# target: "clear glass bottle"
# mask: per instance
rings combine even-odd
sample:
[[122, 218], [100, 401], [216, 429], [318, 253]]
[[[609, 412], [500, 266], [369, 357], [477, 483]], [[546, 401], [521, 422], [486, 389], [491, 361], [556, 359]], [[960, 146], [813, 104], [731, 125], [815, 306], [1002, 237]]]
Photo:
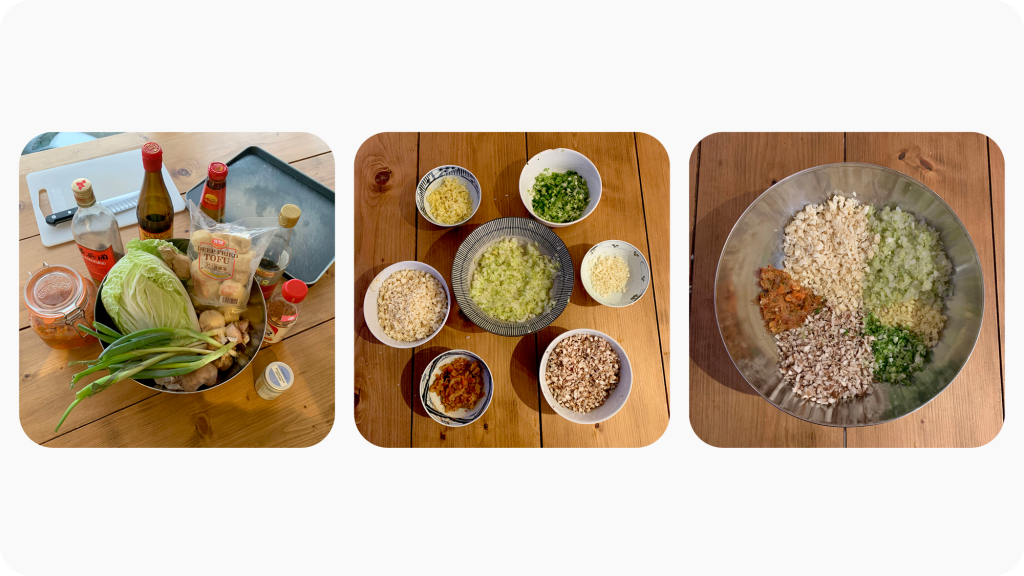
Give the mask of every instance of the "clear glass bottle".
[[296, 224], [301, 214], [300, 208], [292, 204], [285, 204], [279, 214], [279, 226], [277, 231], [268, 246], [255, 273], [255, 279], [265, 299], [272, 295], [292, 257], [292, 249], [290, 245], [292, 230]]
[[136, 210], [140, 239], [157, 239], [168, 240], [172, 239], [174, 231], [173, 227], [174, 213], [172, 201], [162, 176], [162, 149], [156, 142], [148, 142], [142, 148], [142, 156], [145, 173]]
[[268, 300], [266, 305], [267, 313], [267, 324], [264, 336], [263, 345], [269, 345], [281, 341], [289, 329], [296, 321], [302, 302], [308, 293], [308, 288], [301, 280], [294, 279], [284, 282], [280, 292]]
[[116, 217], [110, 209], [95, 201], [95, 196], [89, 179], [82, 178], [73, 181], [72, 188], [77, 203], [79, 207], [72, 218], [72, 228], [73, 236], [92, 279], [98, 284], [102, 281], [107, 273], [124, 254], [124, 249]]

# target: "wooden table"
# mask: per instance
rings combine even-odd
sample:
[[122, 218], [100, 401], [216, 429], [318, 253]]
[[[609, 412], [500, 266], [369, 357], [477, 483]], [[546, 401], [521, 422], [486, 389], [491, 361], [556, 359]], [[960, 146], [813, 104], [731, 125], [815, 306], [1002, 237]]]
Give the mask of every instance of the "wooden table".
[[[1001, 428], [1004, 417], [1002, 367], [1005, 318], [1003, 277], [1004, 169], [1003, 157], [996, 144], [980, 134], [908, 134], [866, 133], [759, 134], [724, 133], [708, 136], [694, 150], [690, 158], [691, 272], [690, 420], [696, 434], [709, 445], [724, 447], [977, 447], [992, 440]], [[956, 380], [932, 402], [910, 415], [888, 424], [855, 428], [833, 428], [806, 423], [779, 410], [760, 397], [736, 371], [721, 340], [714, 313], [713, 288], [716, 267], [726, 238], [735, 222], [756, 197], [778, 181], [798, 171], [818, 165], [845, 161], [870, 163], [898, 170], [926, 184], [949, 204], [964, 223], [977, 248], [984, 274], [986, 303], [981, 334], [970, 359]]]
[[[68, 351], [50, 349], [29, 329], [29, 316], [23, 301], [19, 302], [20, 353], [20, 419], [25, 432], [34, 442], [53, 447], [131, 446], [135, 447], [256, 446], [305, 447], [321, 441], [333, 425], [335, 413], [334, 362], [334, 317], [335, 269], [333, 265], [309, 291], [298, 321], [283, 342], [264, 349], [235, 381], [201, 394], [176, 395], [160, 393], [132, 382], [122, 382], [78, 404], [57, 434], [53, 429], [75, 394], [67, 389], [74, 371], [67, 362], [95, 358], [101, 350], [99, 344]], [[164, 148], [164, 162], [181, 194], [205, 179], [207, 165], [214, 160], [226, 161], [249, 145], [261, 146], [332, 189], [335, 181], [333, 154], [324, 142], [311, 134], [265, 133], [128, 133], [21, 157], [19, 181], [19, 296], [30, 271], [38, 269], [44, 261], [70, 265], [88, 278], [84, 264], [73, 241], [46, 249], [39, 240], [25, 175], [35, 171], [141, 148], [146, 141], [156, 141]], [[259, 369], [274, 361], [282, 361], [295, 368], [296, 380], [292, 388], [274, 401], [264, 401], [254, 392], [253, 368]], [[188, 238], [188, 211], [175, 214], [175, 237]], [[120, 229], [124, 243], [139, 236], [136, 224]], [[82, 380], [77, 389], [106, 373]]]
[[[652, 444], [668, 426], [669, 326], [669, 178], [667, 153], [656, 140], [643, 134], [395, 133], [375, 135], [364, 143], [355, 158], [355, 418], [359, 431], [374, 445], [390, 447], [634, 447]], [[602, 306], [590, 298], [577, 280], [569, 306], [553, 324], [537, 334], [514, 338], [491, 335], [472, 324], [453, 301], [449, 319], [441, 332], [425, 345], [411, 350], [391, 348], [374, 339], [363, 319], [362, 302], [369, 283], [382, 269], [397, 262], [415, 260], [430, 264], [442, 274], [450, 287], [452, 259], [461, 242], [478, 226], [501, 216], [529, 216], [519, 196], [518, 179], [527, 159], [546, 149], [567, 147], [586, 155], [602, 173], [603, 193], [599, 208], [583, 222], [555, 230], [567, 246], [577, 268], [587, 248], [600, 241], [619, 238], [641, 249], [653, 269], [650, 293], [630, 307], [615, 309]], [[553, 338], [566, 330], [585, 327], [601, 330], [617, 340], [628, 353], [635, 373], [630, 399], [616, 416], [595, 426], [576, 425], [555, 414], [541, 396], [538, 382], [539, 358]], [[493, 371], [494, 393], [491, 406], [481, 419], [462, 428], [447, 428], [432, 421], [412, 392], [430, 359], [448, 349], [467, 349], [479, 354]], [[440, 228], [425, 221], [416, 210], [414, 192], [419, 179], [434, 167], [449, 164], [465, 167], [479, 179], [484, 193], [479, 210], [469, 222], [456, 228]]]

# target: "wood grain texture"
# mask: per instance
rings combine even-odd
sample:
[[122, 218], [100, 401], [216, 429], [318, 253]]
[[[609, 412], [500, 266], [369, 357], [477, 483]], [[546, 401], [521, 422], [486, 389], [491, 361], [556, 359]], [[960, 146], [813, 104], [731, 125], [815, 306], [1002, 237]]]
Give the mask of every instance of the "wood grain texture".
[[354, 272], [356, 280], [354, 289], [355, 357], [354, 391], [355, 395], [354, 416], [358, 430], [370, 442], [381, 447], [409, 447], [411, 443], [412, 394], [411, 387], [413, 350], [390, 348], [377, 340], [364, 323], [363, 300], [369, 284], [380, 271], [394, 263], [416, 259], [416, 212], [414, 190], [418, 181], [417, 168], [418, 135], [414, 133], [377, 134], [364, 142], [357, 153], [354, 165], [354, 243], [355, 247]]
[[[541, 441], [536, 370], [536, 339], [534, 335], [512, 338], [495, 335], [482, 330], [460, 314], [460, 309], [453, 299], [449, 320], [440, 333], [425, 346], [417, 348], [413, 376], [414, 393], [418, 393], [418, 384], [422, 372], [430, 361], [441, 352], [453, 349], [468, 349], [480, 356], [491, 370], [494, 386], [491, 405], [480, 419], [466, 427], [450, 428], [438, 424], [428, 416], [417, 398], [413, 417], [412, 446], [420, 447], [540, 447]], [[518, 193], [518, 179], [526, 160], [526, 140], [522, 133], [478, 133], [474, 134], [422, 133], [420, 137], [419, 159], [419, 177], [440, 165], [453, 164], [466, 168], [479, 179], [482, 192], [481, 205], [469, 223], [453, 228], [437, 227], [418, 215], [417, 260], [437, 268], [451, 288], [451, 267], [456, 252], [464, 239], [480, 225], [499, 217], [512, 216], [529, 217]]]
[[670, 237], [671, 233], [670, 218], [670, 164], [667, 152], [658, 140], [646, 134], [636, 133], [636, 140], [641, 186], [647, 230], [648, 247], [651, 259], [649, 263], [652, 270], [652, 295], [655, 301], [667, 397], [670, 405], [670, 275]]
[[889, 167], [921, 181], [946, 201], [963, 222], [977, 249], [985, 279], [985, 308], [982, 329], [975, 349], [960, 375], [933, 401], [912, 415], [887, 424], [847, 430], [847, 445], [851, 447], [889, 447], [893, 446], [936, 447], [976, 447], [987, 443], [997, 435], [1002, 425], [1002, 384], [1000, 374], [998, 330], [996, 309], [995, 266], [987, 140], [981, 134], [900, 133], [848, 133], [847, 138], [847, 160], [853, 162], [863, 162]]
[[[330, 400], [317, 398], [318, 419], [308, 431], [271, 439], [263, 435], [281, 433], [272, 427], [292, 417], [274, 408], [261, 409], [262, 421], [240, 419], [233, 415], [223, 418], [233, 432], [200, 442], [187, 433], [175, 438], [174, 432], [154, 434], [150, 429], [151, 444], [146, 444], [146, 437], [121, 433], [106, 420], [112, 414], [121, 414], [145, 401], [146, 414], [157, 420], [173, 419], [180, 406], [179, 396], [159, 393], [130, 382], [123, 382], [79, 404], [57, 436], [52, 429], [75, 395], [67, 390], [72, 373], [67, 361], [94, 358], [100, 351], [99, 345], [72, 351], [55, 351], [45, 346], [30, 329], [22, 329], [19, 336], [21, 376], [19, 407], [23, 430], [35, 442], [64, 446], [119, 445], [122, 441], [136, 446], [235, 445], [312, 445], [324, 437], [333, 422], [333, 372], [328, 380], [315, 380], [327, 373], [322, 370], [305, 373], [314, 388], [330, 387]], [[148, 137], [174, 143], [182, 163], [191, 158], [205, 166], [209, 157], [226, 160], [248, 145], [262, 145], [270, 152], [283, 158], [293, 158], [297, 167], [329, 187], [334, 184], [333, 157], [317, 137], [307, 134], [125, 134], [73, 147], [22, 157], [23, 173], [139, 147]], [[310, 330], [321, 330], [320, 342], [328, 343], [328, 338], [322, 331], [334, 317], [335, 269], [333, 265], [310, 290], [299, 318], [283, 342], [262, 350], [254, 363], [262, 366], [300, 344], [289, 344]], [[84, 265], [72, 242], [51, 248], [44, 248], [35, 235], [19, 241], [19, 285], [23, 286], [27, 271], [37, 269], [42, 261], [67, 264], [84, 273]], [[248, 369], [229, 385], [197, 396], [212, 404], [229, 389], [242, 388], [253, 389], [252, 370]], [[187, 219], [180, 212], [175, 219], [176, 237], [188, 237]], [[120, 230], [125, 242], [138, 236], [135, 225]], [[23, 304], [19, 301], [19, 327], [28, 326], [28, 316]], [[202, 179], [200, 175], [190, 184], [184, 180], [177, 185], [183, 192]], [[321, 356], [311, 356], [305, 361], [320, 362]], [[181, 171], [176, 178], [193, 178]], [[83, 380], [82, 386], [100, 376]], [[275, 422], [275, 413], [284, 419]], [[333, 348], [333, 330], [329, 342]]]
[[149, 141], [157, 141], [164, 150], [164, 162], [179, 192], [183, 194], [206, 177], [206, 168], [212, 161], [226, 161], [248, 146], [259, 146], [288, 163], [330, 152], [326, 143], [314, 135], [306, 133], [269, 132], [265, 133], [125, 133], [85, 143], [39, 152], [21, 157], [19, 169], [19, 238], [24, 239], [39, 234], [34, 215], [25, 174], [52, 167], [65, 165], [133, 150], [140, 150], [143, 144]]
[[690, 324], [690, 423], [696, 434], [707, 444], [718, 447], [843, 447], [843, 430], [813, 425], [787, 415], [764, 400], [749, 386], [735, 368], [721, 340], [715, 316], [713, 287], [718, 260], [729, 232], [742, 213], [754, 199], [779, 180], [803, 169], [843, 160], [843, 133], [794, 134], [790, 133], [745, 134], [718, 133], [707, 137], [700, 143], [699, 190], [690, 190], [697, 197]]
[[[44, 445], [51, 447], [89, 446], [104, 447], [308, 447], [316, 444], [329, 433], [335, 418], [334, 320], [297, 334], [287, 336], [284, 342], [261, 351], [244, 373], [247, 377], [216, 388], [204, 394], [175, 395], [158, 393], [89, 425], [60, 436]], [[274, 361], [283, 362], [295, 368], [295, 383], [274, 401], [266, 401], [257, 394], [251, 377], [254, 370], [261, 370]]]
[[997, 288], [997, 296], [1000, 350], [1000, 359], [1004, 375], [1006, 358], [1005, 345], [1006, 340], [1005, 333], [1006, 326], [1005, 307], [1005, 280], [1006, 272], [1004, 256], [1005, 250], [1005, 162], [1000, 147], [992, 140], [988, 138], [989, 168], [991, 187], [994, 247]]
[[[654, 298], [648, 294], [630, 307], [616, 308], [601, 306], [587, 294], [581, 282], [576, 281], [570, 304], [553, 324], [538, 333], [537, 348], [539, 357], [555, 337], [568, 330], [585, 327], [602, 331], [617, 341], [628, 354], [633, 371], [633, 382], [630, 397], [618, 414], [606, 422], [592, 426], [575, 424], [557, 415], [546, 403], [542, 403], [542, 427], [545, 447], [641, 447], [655, 442], [666, 430], [669, 417]], [[568, 248], [574, 263], [579, 263], [588, 249], [596, 243], [611, 239], [624, 240], [639, 249], [650, 262], [634, 135], [629, 133], [529, 133], [527, 140], [529, 157], [548, 149], [563, 147], [576, 150], [591, 160], [600, 171], [602, 182], [602, 195], [599, 208], [582, 222], [568, 227], [554, 229]]]

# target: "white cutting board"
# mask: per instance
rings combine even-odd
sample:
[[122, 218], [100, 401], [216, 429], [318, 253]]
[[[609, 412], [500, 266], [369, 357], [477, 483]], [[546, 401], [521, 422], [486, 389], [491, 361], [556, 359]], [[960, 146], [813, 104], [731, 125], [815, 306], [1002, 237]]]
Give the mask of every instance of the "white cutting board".
[[[44, 220], [49, 214], [43, 214], [40, 208], [39, 190], [45, 190], [53, 213], [77, 206], [70, 186], [73, 180], [84, 177], [91, 181], [97, 202], [139, 190], [144, 178], [144, 171], [140, 149], [30, 173], [26, 177], [37, 225], [43, 245], [49, 247], [65, 243], [73, 240], [70, 221], [53, 226], [46, 224]], [[185, 209], [184, 203], [167, 169], [164, 165], [161, 171], [164, 182], [170, 194], [175, 214]], [[116, 214], [119, 227], [137, 224], [136, 209], [131, 209]]]

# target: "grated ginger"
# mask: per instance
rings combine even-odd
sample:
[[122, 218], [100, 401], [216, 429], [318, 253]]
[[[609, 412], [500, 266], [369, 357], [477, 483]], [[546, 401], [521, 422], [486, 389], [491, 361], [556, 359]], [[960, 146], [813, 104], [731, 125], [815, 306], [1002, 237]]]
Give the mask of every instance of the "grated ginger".
[[441, 185], [428, 193], [425, 199], [430, 215], [438, 222], [444, 224], [456, 224], [468, 218], [472, 208], [472, 202], [467, 188], [458, 183], [456, 179], [449, 177], [445, 177]]

